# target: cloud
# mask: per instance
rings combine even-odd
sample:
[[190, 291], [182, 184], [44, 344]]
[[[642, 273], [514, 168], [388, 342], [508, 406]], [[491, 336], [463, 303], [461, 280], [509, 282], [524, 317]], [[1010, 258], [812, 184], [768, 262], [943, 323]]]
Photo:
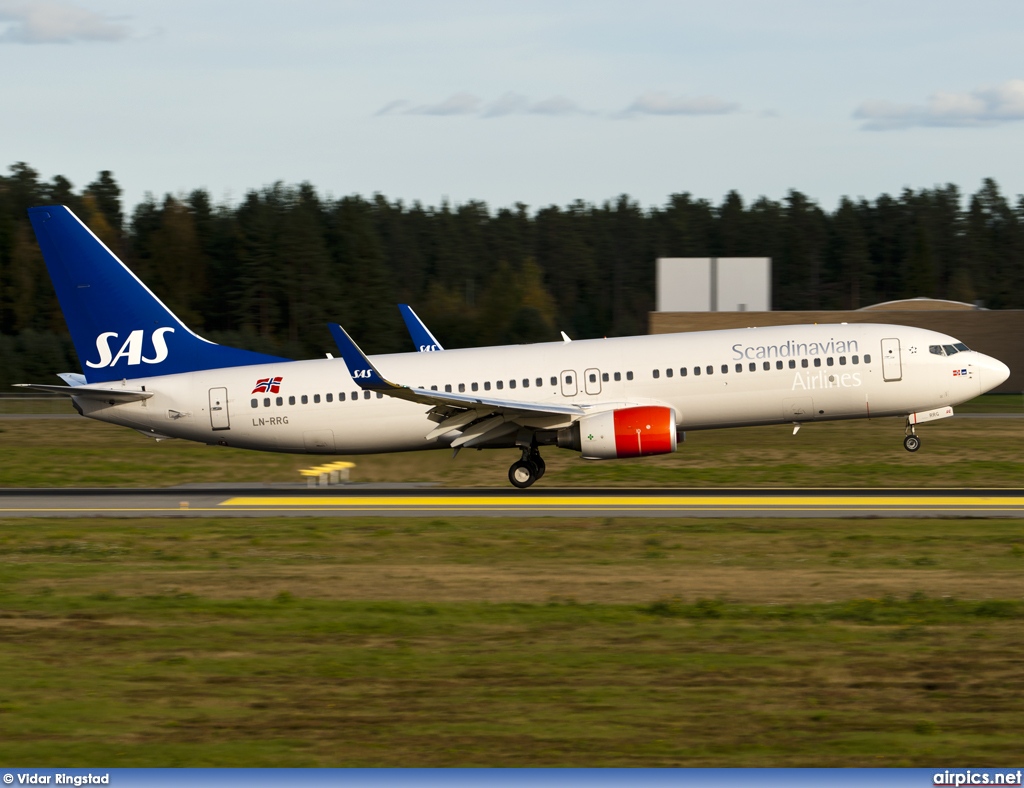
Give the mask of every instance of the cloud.
[[427, 104], [414, 106], [405, 110], [405, 114], [432, 115], [436, 116], [469, 115], [475, 114], [480, 110], [481, 100], [477, 97], [469, 93], [459, 92], [436, 104]]
[[394, 100], [386, 104], [375, 113], [376, 116], [397, 115], [427, 115], [440, 116], [471, 115], [483, 118], [497, 118], [512, 115], [522, 115], [526, 114], [552, 116], [560, 116], [586, 113], [577, 103], [563, 96], [555, 96], [539, 101], [534, 101], [523, 95], [509, 91], [497, 99], [486, 104], [479, 97], [461, 91], [436, 104], [416, 104], [404, 99]]
[[[0, 0], [0, 43], [44, 44], [49, 43], [72, 43], [78, 41], [101, 41], [110, 42], [122, 40], [128, 37], [130, 32], [127, 26], [102, 15], [60, 0], [32, 0], [28, 3], [15, 0]], [[1, 29], [6, 22], [6, 29]]]
[[554, 96], [531, 105], [527, 111], [532, 114], [553, 116], [579, 114], [589, 114], [573, 101], [567, 98], [560, 96]]
[[861, 129], [876, 131], [902, 129], [914, 127], [968, 127], [991, 126], [1003, 123], [1024, 120], [1024, 79], [1014, 79], [997, 86], [980, 88], [964, 93], [940, 92], [930, 95], [924, 105], [890, 103], [886, 101], [866, 101], [853, 112], [853, 118], [864, 121]]
[[622, 117], [626, 117], [638, 115], [685, 116], [714, 115], [728, 114], [739, 110], [739, 104], [710, 96], [702, 96], [690, 98], [681, 96], [672, 96], [666, 93], [652, 92], [640, 96], [618, 114]]
[[535, 102], [520, 94], [509, 92], [487, 106], [483, 113], [483, 117], [490, 118], [516, 114], [528, 114], [552, 116], [560, 116], [586, 113], [577, 103], [563, 96], [555, 96]]

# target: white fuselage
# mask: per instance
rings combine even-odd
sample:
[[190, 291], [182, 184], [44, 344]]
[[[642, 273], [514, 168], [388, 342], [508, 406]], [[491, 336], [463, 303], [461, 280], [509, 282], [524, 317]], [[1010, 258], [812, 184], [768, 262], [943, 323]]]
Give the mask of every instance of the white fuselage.
[[[831, 324], [743, 329], [375, 356], [370, 358], [383, 376], [401, 385], [536, 403], [571, 404], [597, 410], [651, 404], [673, 407], [679, 430], [905, 415], [965, 402], [1003, 382], [1006, 366], [973, 350], [939, 355], [929, 348], [956, 345], [955, 338], [918, 328], [869, 324]], [[114, 405], [83, 399], [77, 402], [85, 415], [156, 435], [258, 450], [321, 454], [346, 454], [408, 451], [448, 446], [457, 432], [426, 440], [435, 423], [426, 417], [431, 407], [360, 389], [341, 359], [321, 359], [219, 369], [131, 380], [124, 385], [154, 393], [150, 399]], [[542, 414], [517, 420], [525, 429], [556, 429], [568, 425], [572, 417]]]

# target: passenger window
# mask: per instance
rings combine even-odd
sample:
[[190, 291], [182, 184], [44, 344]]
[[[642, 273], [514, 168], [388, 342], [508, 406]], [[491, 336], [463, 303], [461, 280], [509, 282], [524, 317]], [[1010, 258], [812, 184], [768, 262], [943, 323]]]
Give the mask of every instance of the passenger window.
[[264, 407], [269, 407], [271, 403], [271, 402], [270, 398], [265, 398], [263, 401]]
[[776, 369], [780, 370], [784, 368], [784, 364], [781, 360], [777, 360], [779, 361], [776, 361]]
[[465, 392], [465, 385], [464, 383], [460, 383], [459, 385], [458, 383], [458, 390], [461, 394]]
[[288, 397], [288, 404], [291, 405], [295, 405], [296, 401], [295, 397], [296, 396], [292, 395]]
[[529, 379], [523, 378], [522, 383], [523, 388], [527, 388], [530, 387], [530, 383]]
[[833, 357], [829, 357], [826, 359], [826, 363], [828, 367], [834, 366], [834, 359]]
[[819, 357], [815, 357], [813, 361], [814, 368], [815, 367], [821, 367], [821, 358]]
[[565, 378], [565, 383], [569, 385], [573, 384], [573, 379], [572, 375], [566, 375]]
[[652, 373], [652, 375], [654, 379], [658, 379], [660, 376], [660, 372], [658, 369], [654, 369]]
[[840, 356], [839, 359], [839, 365], [842, 365], [840, 366], [846, 365], [847, 361], [846, 357], [844, 356]]
[[253, 408], [257, 408], [258, 406], [258, 400], [256, 399], [252, 399], [251, 402], [251, 407]]
[[[325, 394], [326, 402], [331, 403], [333, 400], [333, 393], [329, 393]], [[343, 398], [343, 392], [339, 397]]]
[[788, 366], [791, 370], [796, 368], [796, 362], [793, 358], [788, 361]]
[[801, 360], [801, 367], [803, 368], [807, 368], [809, 364], [808, 359], [804, 358], [802, 359]]
[[478, 391], [479, 387], [479, 386], [477, 382], [473, 382], [472, 384], [471, 382], [471, 390], [474, 392]]
[[685, 367], [681, 367], [680, 370], [680, 376], [682, 377], [686, 377], [689, 370]]
[[770, 370], [771, 367], [770, 362], [764, 360], [763, 365], [763, 369], [766, 371]]
[[504, 387], [504, 383], [502, 380], [498, 380], [497, 382], [496, 380], [496, 388], [501, 391]]
[[516, 387], [516, 381], [517, 380], [513, 379], [509, 381], [509, 388], [511, 389], [515, 389]]
[[749, 371], [752, 372], [756, 371], [756, 363], [754, 362], [750, 362], [749, 365]]
[[550, 379], [550, 385], [553, 386], [557, 386], [558, 384], [557, 377], [553, 375]]
[[727, 374], [729, 370], [729, 368], [727, 364], [723, 364], [722, 366], [721, 364], [721, 370], [722, 374]]
[[632, 381], [633, 379], [633, 372], [631, 371], [627, 371], [626, 374], [626, 380], [628, 381]]
[[543, 383], [542, 382], [542, 378], [538, 377], [539, 378], [536, 378], [535, 384], [538, 388], [542, 387]]
[[693, 370], [694, 375], [696, 376], [700, 376], [701, 374], [701, 369], [699, 366], [695, 366]]
[[319, 404], [321, 400], [321, 395], [319, 394], [315, 394], [313, 398], [314, 404]]
[[301, 395], [301, 404], [308, 404], [308, 395]]
[[670, 378], [673, 377], [673, 370], [672, 368], [668, 368], [667, 370], [666, 368], [666, 377]]
[[354, 400], [358, 400], [359, 396], [359, 392], [354, 390], [351, 394], [351, 400], [356, 401]]
[[450, 384], [445, 384], [445, 389], [444, 389], [446, 393], [451, 393], [452, 391], [452, 385]]
[[489, 381], [485, 381], [483, 385], [485, 391], [489, 391], [491, 389], [491, 385]]
[[854, 354], [851, 358], [851, 362], [854, 366], [859, 364], [859, 356], [855, 355]]
[[615, 375], [615, 381], [617, 382], [621, 380], [622, 380], [622, 373], [620, 372], [616, 372]]
[[743, 369], [743, 367], [742, 363], [736, 363], [735, 366], [735, 370], [737, 373], [741, 373]]
[[376, 394], [377, 399], [381, 399], [385, 396], [384, 395], [383, 393], [378, 391]]
[[609, 375], [607, 372], [603, 372], [605, 373], [602, 373], [602, 382], [608, 382], [609, 380]]
[[707, 365], [706, 370], [707, 375], [712, 375], [713, 373], [713, 366], [711, 365]]
[[277, 397], [276, 400], [276, 405], [278, 406], [282, 406], [283, 404], [283, 397]]
[[864, 354], [864, 363], [866, 364], [870, 364], [871, 362], [871, 355], [869, 354]]

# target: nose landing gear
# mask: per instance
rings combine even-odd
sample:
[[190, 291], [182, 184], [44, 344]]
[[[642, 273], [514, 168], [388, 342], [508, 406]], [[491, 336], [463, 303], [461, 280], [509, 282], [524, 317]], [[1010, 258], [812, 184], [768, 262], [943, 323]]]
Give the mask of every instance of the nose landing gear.
[[536, 447], [522, 448], [522, 458], [513, 464], [509, 470], [509, 480], [517, 488], [524, 489], [530, 486], [544, 475], [546, 466]]
[[916, 430], [914, 425], [910, 423], [908, 418], [908, 423], [906, 429], [906, 436], [904, 440], [904, 447], [909, 452], [916, 452], [920, 447], [921, 443], [920, 439], [916, 434]]

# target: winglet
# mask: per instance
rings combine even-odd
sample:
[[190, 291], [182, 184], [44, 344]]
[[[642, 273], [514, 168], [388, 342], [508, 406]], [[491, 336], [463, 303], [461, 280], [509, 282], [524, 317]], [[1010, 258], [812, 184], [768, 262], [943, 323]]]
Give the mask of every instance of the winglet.
[[406, 304], [398, 304], [399, 309], [408, 331], [418, 352], [440, 351], [444, 349], [440, 343], [433, 335], [410, 306]]
[[341, 326], [332, 322], [329, 327], [343, 360], [348, 368], [353, 380], [363, 389], [375, 391], [381, 391], [399, 387], [383, 378], [366, 356]]

